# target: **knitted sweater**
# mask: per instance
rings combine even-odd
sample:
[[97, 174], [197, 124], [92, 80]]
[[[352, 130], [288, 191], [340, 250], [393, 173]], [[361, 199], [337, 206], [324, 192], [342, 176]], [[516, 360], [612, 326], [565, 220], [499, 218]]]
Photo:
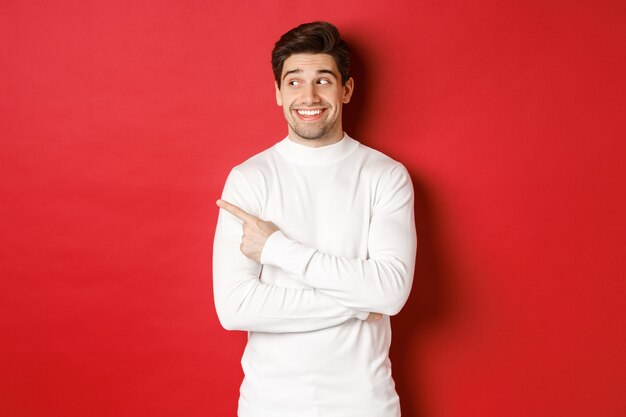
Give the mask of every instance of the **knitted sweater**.
[[[225, 329], [249, 331], [248, 340], [242, 360], [245, 377], [240, 390], [239, 417], [395, 417], [400, 415], [399, 401], [394, 386], [388, 354], [391, 341], [390, 317], [401, 309], [409, 294], [413, 278], [416, 243], [413, 207], [413, 187], [406, 169], [397, 162], [345, 135], [342, 140], [334, 144], [317, 148], [300, 145], [287, 138], [232, 169], [221, 197], [263, 220], [270, 220], [281, 230], [271, 235], [264, 246], [260, 264], [244, 256], [239, 249], [242, 234], [241, 221], [225, 211], [220, 211], [214, 240], [213, 273], [215, 305], [220, 320]], [[368, 312], [383, 313], [382, 320], [367, 322]]]

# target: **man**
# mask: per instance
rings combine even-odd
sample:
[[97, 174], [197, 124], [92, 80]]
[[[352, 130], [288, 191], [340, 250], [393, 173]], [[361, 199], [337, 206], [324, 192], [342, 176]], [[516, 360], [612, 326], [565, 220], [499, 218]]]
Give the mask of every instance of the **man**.
[[350, 101], [354, 86], [349, 69], [349, 51], [334, 25], [318, 22], [298, 26], [282, 36], [272, 53], [277, 105], [281, 106], [288, 125], [288, 137], [231, 170], [224, 188], [214, 245], [214, 295], [218, 315], [224, 328], [250, 332], [242, 361], [245, 377], [240, 390], [239, 417], [391, 417], [400, 416], [399, 400], [394, 387], [388, 353], [391, 340], [390, 317], [399, 311], [409, 295], [413, 277], [416, 241], [413, 211], [413, 189], [407, 170], [399, 163], [347, 136], [342, 129], [342, 106]]

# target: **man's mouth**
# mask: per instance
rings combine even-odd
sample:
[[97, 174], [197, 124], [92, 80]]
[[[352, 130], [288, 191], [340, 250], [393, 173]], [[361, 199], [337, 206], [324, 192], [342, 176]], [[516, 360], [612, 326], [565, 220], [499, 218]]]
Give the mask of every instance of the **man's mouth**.
[[304, 121], [313, 121], [318, 120], [326, 109], [321, 108], [323, 109], [296, 109], [295, 113], [297, 114], [298, 118]]

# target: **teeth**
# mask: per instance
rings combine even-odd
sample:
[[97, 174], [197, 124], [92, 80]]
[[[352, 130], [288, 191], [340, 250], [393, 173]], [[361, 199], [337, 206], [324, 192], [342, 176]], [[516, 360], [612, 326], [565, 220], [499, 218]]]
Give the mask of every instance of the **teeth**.
[[305, 116], [312, 116], [320, 114], [323, 111], [321, 110], [297, 110], [298, 114]]

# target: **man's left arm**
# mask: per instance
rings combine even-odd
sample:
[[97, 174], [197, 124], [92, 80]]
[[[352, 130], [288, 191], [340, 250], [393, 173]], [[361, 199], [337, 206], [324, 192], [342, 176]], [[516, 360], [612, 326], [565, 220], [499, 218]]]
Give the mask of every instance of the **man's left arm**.
[[368, 258], [364, 260], [337, 256], [325, 253], [289, 238], [279, 230], [274, 232], [265, 240], [259, 255], [257, 250], [257, 261], [263, 264], [274, 265], [294, 274], [312, 287], [336, 299], [340, 304], [356, 310], [377, 312], [388, 315], [394, 315], [398, 313], [406, 301], [410, 292], [414, 271], [417, 240], [415, 229], [413, 204], [414, 200], [412, 182], [404, 166], [397, 166], [381, 179], [379, 194], [374, 204], [368, 239]]

